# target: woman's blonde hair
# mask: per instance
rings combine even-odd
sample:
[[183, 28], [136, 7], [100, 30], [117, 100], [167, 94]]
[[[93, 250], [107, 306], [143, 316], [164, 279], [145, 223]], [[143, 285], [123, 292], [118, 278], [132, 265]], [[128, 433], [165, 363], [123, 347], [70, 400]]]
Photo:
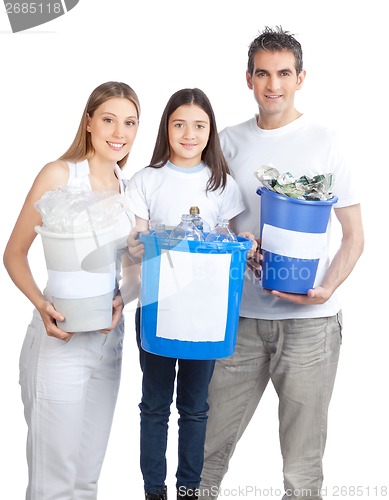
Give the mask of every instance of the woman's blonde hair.
[[[110, 81], [102, 84], [93, 90], [88, 100], [83, 113], [77, 133], [70, 147], [59, 159], [72, 161], [76, 162], [88, 159], [93, 155], [94, 151], [90, 135], [87, 131], [88, 116], [91, 118], [98, 107], [111, 98], [125, 98], [133, 103], [137, 111], [138, 120], [140, 115], [140, 104], [136, 92], [128, 85], [121, 82]], [[118, 162], [119, 167], [123, 168], [128, 158], [128, 154]]]

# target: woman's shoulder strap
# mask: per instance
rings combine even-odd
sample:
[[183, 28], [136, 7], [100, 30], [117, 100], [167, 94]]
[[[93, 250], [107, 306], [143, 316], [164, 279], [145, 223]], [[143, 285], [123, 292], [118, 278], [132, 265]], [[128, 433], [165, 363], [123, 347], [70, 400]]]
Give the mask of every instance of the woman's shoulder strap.
[[69, 176], [68, 185], [73, 184], [80, 184], [87, 180], [90, 172], [88, 162], [87, 160], [84, 160], [80, 162], [73, 162], [67, 161], [69, 168]]

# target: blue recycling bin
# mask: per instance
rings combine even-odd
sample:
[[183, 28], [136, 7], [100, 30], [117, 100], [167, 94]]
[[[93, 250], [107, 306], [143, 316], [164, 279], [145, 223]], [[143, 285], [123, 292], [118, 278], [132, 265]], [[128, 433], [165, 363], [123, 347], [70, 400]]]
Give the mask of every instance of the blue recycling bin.
[[326, 254], [326, 233], [332, 207], [339, 199], [335, 196], [327, 200], [305, 200], [293, 198], [277, 193], [265, 188], [259, 188], [256, 193], [261, 197], [260, 206], [260, 227], [261, 247], [263, 256], [262, 265], [262, 286], [266, 289], [301, 294], [306, 294], [314, 285], [320, 258]]
[[145, 249], [142, 265], [141, 292], [141, 343], [144, 350], [157, 355], [185, 359], [215, 359], [229, 356], [234, 352], [247, 254], [252, 245], [250, 239], [239, 237], [237, 242], [214, 242], [179, 240], [167, 238], [158, 238], [152, 232], [139, 234]]

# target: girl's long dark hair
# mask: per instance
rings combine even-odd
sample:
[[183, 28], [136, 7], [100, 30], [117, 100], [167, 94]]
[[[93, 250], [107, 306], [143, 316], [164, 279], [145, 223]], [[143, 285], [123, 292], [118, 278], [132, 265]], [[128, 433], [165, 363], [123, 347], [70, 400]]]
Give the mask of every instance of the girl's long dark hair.
[[178, 108], [183, 105], [194, 104], [198, 106], [208, 115], [210, 122], [210, 131], [208, 143], [202, 153], [202, 161], [211, 169], [211, 176], [208, 181], [206, 187], [206, 191], [216, 191], [219, 187], [224, 190], [227, 180], [227, 176], [230, 172], [221, 148], [218, 135], [215, 116], [210, 101], [204, 92], [197, 88], [190, 89], [186, 88], [175, 92], [170, 98], [162, 114], [155, 146], [149, 167], [158, 168], [163, 167], [168, 161], [170, 156], [170, 152], [168, 132], [168, 124], [171, 114]]

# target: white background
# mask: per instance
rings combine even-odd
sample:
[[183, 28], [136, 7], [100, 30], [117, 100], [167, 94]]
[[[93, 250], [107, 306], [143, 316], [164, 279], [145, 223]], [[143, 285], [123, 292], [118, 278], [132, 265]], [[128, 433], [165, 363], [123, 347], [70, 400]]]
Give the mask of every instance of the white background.
[[[388, 259], [382, 236], [387, 232], [388, 104], [388, 42], [383, 1], [346, 1], [280, 0], [273, 2], [258, 0], [137, 1], [117, 0], [80, 0], [79, 4], [63, 17], [26, 32], [12, 35], [6, 14], [0, 7], [0, 41], [1, 205], [0, 235], [2, 252], [31, 183], [42, 166], [61, 155], [72, 141], [88, 95], [98, 84], [110, 80], [120, 80], [132, 85], [140, 97], [142, 110], [140, 130], [126, 169], [127, 176], [146, 165], [150, 158], [161, 113], [170, 95], [180, 88], [197, 86], [207, 93], [214, 107], [219, 129], [250, 118], [256, 111], [255, 102], [245, 83], [248, 44], [265, 25], [279, 25], [295, 34], [302, 44], [307, 78], [297, 97], [297, 109], [313, 114], [338, 129], [350, 151], [354, 169], [363, 181], [363, 208], [366, 237], [366, 249], [353, 274], [341, 288], [345, 321], [342, 352], [336, 385], [330, 409], [329, 432], [325, 457], [325, 498], [353, 497], [374, 498], [389, 495], [381, 486], [389, 486], [387, 467], [388, 432], [387, 385], [388, 328], [384, 311]], [[0, 445], [1, 498], [22, 500], [26, 483], [25, 446], [26, 431], [18, 383], [18, 355], [33, 308], [0, 267], [2, 317]], [[126, 310], [127, 325], [122, 384], [109, 447], [101, 478], [99, 500], [142, 498], [143, 485], [138, 465], [140, 376], [134, 333], [132, 304]], [[277, 399], [270, 385], [253, 420], [238, 446], [223, 484], [224, 496], [247, 498], [280, 498], [282, 471], [277, 432]], [[177, 416], [173, 408], [168, 453], [168, 485], [172, 499], [175, 481]], [[30, 262], [38, 283], [43, 286], [47, 277], [38, 238], [31, 251]]]

